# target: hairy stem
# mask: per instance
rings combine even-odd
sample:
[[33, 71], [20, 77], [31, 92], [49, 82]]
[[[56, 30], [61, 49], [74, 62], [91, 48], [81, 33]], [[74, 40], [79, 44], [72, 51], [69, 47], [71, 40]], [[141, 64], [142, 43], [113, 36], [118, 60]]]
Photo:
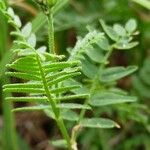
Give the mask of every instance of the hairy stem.
[[67, 143], [68, 147], [69, 150], [71, 150], [71, 144], [69, 135], [62, 119], [60, 116], [59, 110], [56, 106], [56, 104], [51, 95], [51, 93], [48, 86], [47, 81], [45, 77], [44, 70], [43, 70], [41, 62], [39, 57], [37, 53], [37, 59], [40, 71], [41, 74], [44, 87], [44, 89], [45, 89], [48, 100], [48, 101], [52, 107], [52, 109], [54, 113], [57, 124], [63, 136]]
[[48, 38], [49, 52], [53, 54], [56, 54], [55, 49], [54, 33], [53, 17], [53, 14], [51, 13], [47, 16], [48, 20]]
[[55, 121], [57, 121], [57, 124], [63, 136], [66, 141], [68, 146], [68, 150], [72, 150], [72, 147], [70, 137], [65, 126], [63, 121], [62, 118], [59, 118]]

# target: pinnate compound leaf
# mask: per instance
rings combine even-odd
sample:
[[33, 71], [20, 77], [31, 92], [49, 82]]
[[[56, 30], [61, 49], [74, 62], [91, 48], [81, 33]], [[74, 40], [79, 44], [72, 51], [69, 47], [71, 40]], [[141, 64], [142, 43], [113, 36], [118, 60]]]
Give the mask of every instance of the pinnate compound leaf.
[[81, 127], [94, 128], [112, 128], [116, 127], [119, 128], [120, 126], [115, 122], [109, 119], [99, 118], [86, 118], [82, 120], [81, 121], [80, 123]]

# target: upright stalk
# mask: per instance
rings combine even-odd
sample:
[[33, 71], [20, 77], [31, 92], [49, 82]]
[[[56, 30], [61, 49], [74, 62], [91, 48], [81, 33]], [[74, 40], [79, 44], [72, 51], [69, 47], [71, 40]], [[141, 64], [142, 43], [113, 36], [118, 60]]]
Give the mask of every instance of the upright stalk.
[[50, 11], [50, 13], [47, 17], [48, 21], [48, 40], [49, 52], [53, 54], [56, 54], [55, 49], [54, 33], [53, 17], [53, 15]]
[[51, 93], [47, 84], [47, 83], [43, 69], [40, 61], [38, 56], [37, 55], [37, 60], [40, 67], [40, 71], [42, 78], [44, 86], [44, 88], [46, 92], [47, 98], [48, 96], [48, 101], [52, 107], [53, 113], [54, 111], [55, 119], [60, 130], [63, 136], [66, 141], [68, 146], [68, 150], [72, 150], [71, 148], [71, 144], [69, 135], [65, 126], [63, 120], [60, 115], [58, 108], [57, 109], [56, 104], [51, 95]]
[[[52, 14], [51, 10], [47, 16], [48, 22], [48, 41], [49, 49], [49, 53], [56, 54], [55, 47], [54, 35], [54, 31], [53, 16], [53, 12]], [[58, 112], [54, 109], [55, 116], [57, 124], [63, 136], [66, 141], [68, 146], [68, 150], [72, 150], [71, 140], [69, 139], [71, 139], [65, 126], [64, 122], [59, 113], [56, 113]], [[55, 105], [56, 105], [55, 102], [54, 103], [52, 99], [50, 99], [50, 100], [52, 107], [57, 108]], [[49, 91], [47, 91], [49, 94], [50, 95]]]

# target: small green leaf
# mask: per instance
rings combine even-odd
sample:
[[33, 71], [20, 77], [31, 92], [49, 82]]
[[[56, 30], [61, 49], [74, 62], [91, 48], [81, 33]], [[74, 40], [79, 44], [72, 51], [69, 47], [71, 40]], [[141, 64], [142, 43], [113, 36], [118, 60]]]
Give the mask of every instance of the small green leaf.
[[61, 113], [62, 118], [69, 121], [77, 121], [79, 117], [76, 112], [75, 112], [71, 110], [67, 109], [68, 110], [62, 110]]
[[103, 59], [104, 56], [103, 55], [100, 49], [94, 48], [95, 49], [91, 48], [93, 49], [88, 49], [87, 48], [86, 53], [91, 60], [95, 62], [100, 63]]
[[32, 66], [25, 64], [18, 64], [16, 60], [15, 62], [14, 62], [11, 64], [6, 65], [6, 67], [14, 69], [18, 71], [26, 72], [34, 75], [39, 75], [39, 71], [38, 68], [39, 70], [38, 66]]
[[41, 79], [41, 77], [39, 76], [27, 73], [15, 72], [6, 72], [5, 74], [9, 76], [18, 78], [27, 80], [31, 80], [40, 81]]
[[80, 65], [80, 61], [69, 61], [67, 62], [53, 62], [55, 63], [48, 62], [42, 65], [42, 67], [46, 68], [45, 69], [49, 68], [58, 67], [62, 69], [70, 67], [75, 67]]
[[30, 22], [28, 23], [23, 27], [21, 31], [22, 35], [26, 38], [30, 36], [32, 29], [32, 24]]
[[100, 39], [98, 43], [97, 43], [100, 48], [107, 51], [111, 49], [111, 47], [107, 38], [105, 37], [104, 37]]
[[126, 67], [111, 67], [103, 70], [103, 71], [100, 76], [100, 81], [107, 82], [112, 82], [120, 79], [126, 76], [127, 76], [132, 73], [136, 71], [138, 68], [137, 66], [127, 66], [129, 67], [124, 68]]
[[103, 29], [110, 38], [114, 41], [118, 41], [119, 37], [117, 33], [116, 34], [116, 30], [115, 32], [112, 27], [107, 26], [103, 20], [100, 20], [101, 26], [102, 24]]
[[4, 92], [9, 92], [14, 93], [12, 92], [19, 93], [36, 93], [40, 94], [41, 92], [41, 94], [46, 92], [45, 91], [42, 87], [41, 89], [39, 88], [6, 88], [5, 87]]
[[16, 15], [14, 17], [14, 21], [16, 25], [20, 28], [22, 25], [20, 18]]
[[7, 13], [14, 19], [15, 16], [14, 11], [10, 6], [7, 10]]
[[84, 74], [85, 75], [89, 78], [93, 78], [97, 73], [97, 67], [93, 64], [91, 63], [93, 62], [91, 62], [86, 59], [82, 60], [81, 59], [82, 65], [82, 71]]
[[58, 105], [59, 108], [68, 109], [91, 109], [91, 107], [87, 105], [78, 104], [74, 103], [63, 103]]
[[119, 42], [120, 43], [116, 43], [114, 46], [114, 48], [119, 49], [125, 50], [130, 49], [138, 45], [138, 42], [125, 43]]
[[[57, 108], [64, 109], [91, 109], [91, 107], [87, 105], [78, 104], [74, 103], [60, 103], [62, 104], [58, 104], [57, 107]], [[39, 111], [47, 109], [51, 109], [51, 106], [49, 105], [36, 105], [38, 106], [33, 106], [29, 107], [31, 106], [25, 107], [21, 107], [13, 109], [13, 111], [17, 112], [20, 111]]]
[[40, 97], [34, 96], [36, 97], [8, 97], [5, 99], [9, 101], [20, 102], [37, 102], [44, 103], [48, 101], [47, 97], [43, 96], [44, 97]]
[[35, 47], [36, 45], [36, 38], [35, 34], [31, 34], [30, 38], [29, 36], [27, 43], [28, 41], [28, 43], [31, 47]]
[[40, 53], [45, 53], [47, 48], [45, 47], [47, 46], [42, 46], [36, 50]]
[[131, 19], [126, 23], [125, 28], [127, 31], [127, 32], [131, 33], [135, 31], [137, 27], [137, 23], [135, 19]]
[[18, 56], [28, 56], [35, 55], [35, 52], [33, 50], [26, 48], [28, 49], [24, 49], [20, 51], [21, 50], [16, 50], [16, 51], [18, 54]]
[[110, 92], [100, 92], [98, 93], [97, 93], [91, 97], [90, 105], [91, 104], [93, 106], [102, 106], [115, 104], [119, 104], [129, 102], [134, 102], [138, 99], [136, 97], [132, 96], [128, 96], [114, 93]]
[[42, 83], [40, 83], [34, 82], [36, 83], [32, 82], [34, 83], [21, 83], [11, 84], [7, 84], [2, 87], [4, 88], [42, 88], [43, 87]]
[[115, 122], [109, 119], [99, 118], [88, 118], [81, 120], [80, 124], [82, 127], [93, 128], [114, 128], [115, 127], [120, 128], [120, 126]]
[[126, 30], [119, 24], [114, 24], [113, 28], [116, 33], [120, 36], [126, 36]]
[[72, 78], [81, 74], [80, 72], [74, 72], [72, 73], [68, 73], [70, 74], [63, 75], [55, 79], [51, 80], [47, 83], [49, 86], [59, 83], [70, 78]]
[[77, 100], [81, 99], [79, 100], [83, 99], [83, 100], [90, 97], [89, 96], [88, 94], [76, 94], [78, 95], [73, 95], [65, 96], [57, 98], [54, 99], [57, 101], [65, 101], [69, 100], [67, 101], [72, 100]]

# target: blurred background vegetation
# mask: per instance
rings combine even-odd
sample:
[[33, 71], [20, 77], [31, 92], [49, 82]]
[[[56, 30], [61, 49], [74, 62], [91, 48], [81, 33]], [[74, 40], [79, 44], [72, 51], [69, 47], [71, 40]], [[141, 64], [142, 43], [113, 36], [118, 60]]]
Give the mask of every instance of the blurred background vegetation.
[[[79, 149], [88, 150], [150, 150], [150, 100], [150, 47], [150, 1], [146, 0], [90, 0], [63, 0], [64, 5], [59, 11], [55, 16], [55, 29], [57, 52], [59, 54], [64, 54], [68, 55], [67, 48], [74, 46], [77, 38], [77, 36], [84, 36], [87, 32], [86, 28], [87, 24], [97, 27], [99, 26], [99, 19], [103, 19], [110, 25], [117, 23], [123, 24], [131, 18], [135, 18], [137, 22], [140, 33], [135, 40], [139, 41], [139, 45], [131, 51], [115, 52], [111, 58], [112, 65], [121, 65], [126, 66], [130, 64], [139, 65], [139, 71], [131, 77], [121, 80], [117, 85], [138, 96], [138, 102], [128, 105], [125, 107], [110, 106], [107, 110], [103, 109], [103, 116], [109, 116], [121, 124], [121, 129], [99, 130], [84, 130], [80, 136], [78, 143], [83, 146]], [[50, 150], [54, 149], [48, 141], [53, 137], [60, 137], [57, 129], [52, 121], [42, 113], [33, 112], [33, 113], [15, 113], [15, 125], [9, 124], [9, 120], [13, 118], [13, 116], [9, 116], [9, 112], [12, 104], [4, 102], [3, 101], [2, 87], [0, 89], [0, 108], [1, 112], [0, 121], [0, 149], [5, 150], [3, 146], [8, 140], [6, 139], [18, 140], [19, 145], [19, 149], [26, 150]], [[5, 0], [7, 4], [14, 8], [15, 11], [21, 18], [24, 25], [30, 20], [33, 24], [33, 29], [37, 36], [39, 45], [46, 44], [47, 35], [46, 31], [45, 18], [36, 5], [33, 0]], [[1, 13], [0, 16], [0, 81], [1, 87], [4, 83], [8, 82], [4, 74], [5, 70], [5, 64], [11, 61], [12, 57], [11, 51], [7, 50], [11, 48], [12, 38], [8, 35], [11, 29], [7, 24], [6, 20]], [[10, 135], [12, 129], [11, 126], [16, 126], [17, 130], [17, 135], [16, 139], [13, 135]], [[7, 133], [3, 135], [3, 130]], [[21, 104], [15, 104], [15, 107], [19, 105]], [[11, 148], [11, 141], [10, 144], [10, 150]]]

